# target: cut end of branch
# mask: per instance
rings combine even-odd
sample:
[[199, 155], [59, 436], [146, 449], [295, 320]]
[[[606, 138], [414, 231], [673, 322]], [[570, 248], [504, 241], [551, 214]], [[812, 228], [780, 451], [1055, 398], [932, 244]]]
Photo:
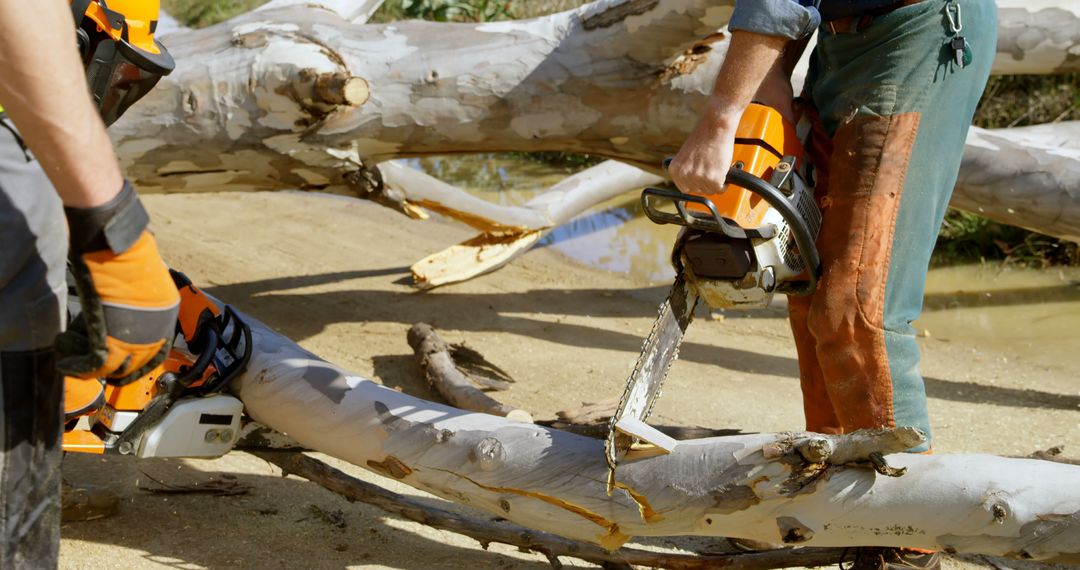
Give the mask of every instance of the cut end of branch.
[[322, 102], [335, 105], [360, 106], [367, 102], [370, 97], [370, 89], [367, 81], [362, 78], [348, 75], [342, 72], [320, 73], [315, 80], [315, 92]]

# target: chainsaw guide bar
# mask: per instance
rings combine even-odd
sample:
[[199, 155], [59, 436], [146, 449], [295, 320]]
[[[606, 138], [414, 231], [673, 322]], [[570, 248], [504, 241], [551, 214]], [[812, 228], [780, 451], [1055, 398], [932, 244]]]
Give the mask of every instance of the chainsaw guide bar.
[[693, 313], [698, 301], [698, 293], [681, 274], [674, 283], [667, 299], [660, 305], [658, 317], [645, 341], [634, 368], [628, 380], [617, 409], [610, 421], [609, 432], [605, 445], [605, 456], [609, 467], [608, 488], [609, 494], [614, 486], [614, 473], [619, 461], [627, 457], [637, 439], [658, 449], [649, 455], [670, 453], [677, 444], [676, 440], [647, 425], [645, 421], [660, 393], [663, 382], [671, 365], [678, 356], [678, 350], [687, 329], [693, 318]]

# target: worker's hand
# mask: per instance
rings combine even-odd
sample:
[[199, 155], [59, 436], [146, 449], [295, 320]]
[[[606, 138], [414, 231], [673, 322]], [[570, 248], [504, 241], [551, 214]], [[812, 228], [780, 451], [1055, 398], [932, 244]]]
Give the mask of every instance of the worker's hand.
[[721, 193], [730, 167], [734, 148], [734, 136], [742, 110], [718, 109], [711, 105], [671, 162], [668, 167], [668, 173], [674, 183], [679, 190], [686, 193], [706, 196]]
[[71, 245], [69, 263], [83, 310], [79, 319], [57, 338], [58, 370], [67, 375], [85, 378], [98, 377], [114, 384], [122, 385], [138, 379], [163, 361], [174, 338], [179, 301], [179, 294], [159, 253], [154, 238], [146, 229], [149, 217], [131, 186], [125, 182], [123, 189], [112, 201], [95, 208], [64, 208], [68, 218]]
[[[731, 167], [735, 134], [745, 108], [735, 108], [724, 104], [722, 98], [712, 97], [701, 119], [669, 166], [668, 173], [675, 185], [683, 192], [698, 195], [713, 195], [723, 192], [727, 173]], [[771, 68], [757, 89], [753, 100], [775, 109], [792, 125], [798, 121], [793, 108], [793, 92], [790, 79], [779, 63]]]

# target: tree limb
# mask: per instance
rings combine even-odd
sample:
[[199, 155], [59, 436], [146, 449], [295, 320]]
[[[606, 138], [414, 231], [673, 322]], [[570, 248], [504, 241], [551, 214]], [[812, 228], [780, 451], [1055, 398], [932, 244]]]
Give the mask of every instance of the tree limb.
[[721, 567], [736, 570], [758, 570], [804, 566], [809, 567], [833, 564], [841, 559], [844, 549], [804, 548], [724, 555], [698, 555], [655, 552], [629, 548], [623, 548], [613, 552], [593, 545], [566, 539], [549, 533], [532, 530], [498, 519], [483, 519], [438, 508], [358, 479], [309, 456], [297, 452], [255, 451], [250, 453], [278, 466], [285, 475], [298, 475], [342, 496], [351, 502], [359, 501], [421, 524], [471, 537], [482, 544], [501, 543], [540, 553], [550, 558], [570, 557], [598, 564], [618, 564], [678, 570], [695, 570]]
[[[398, 393], [332, 366], [251, 318], [255, 349], [247, 370], [231, 384], [251, 416], [305, 446], [393, 477], [413, 486], [527, 526], [615, 549], [633, 536], [696, 535], [736, 537], [809, 546], [897, 546], [1080, 562], [1080, 466], [979, 455], [889, 455], [887, 466], [873, 460], [910, 442], [882, 438], [851, 453], [862, 436], [855, 434], [831, 442], [843, 453], [827, 455], [823, 464], [806, 459], [808, 443], [823, 436], [800, 433], [746, 435], [681, 441], [672, 454], [620, 464], [615, 493], [606, 494], [607, 467], [600, 441], [489, 415], [469, 413]], [[878, 469], [907, 470], [902, 477], [881, 476]]]

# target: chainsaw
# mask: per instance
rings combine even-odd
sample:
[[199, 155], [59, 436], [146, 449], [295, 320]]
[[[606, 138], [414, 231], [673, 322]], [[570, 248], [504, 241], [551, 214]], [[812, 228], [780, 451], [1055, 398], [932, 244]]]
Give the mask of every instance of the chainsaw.
[[631, 373], [616, 411], [610, 421], [604, 453], [609, 466], [608, 493], [615, 487], [615, 471], [619, 462], [672, 453], [678, 442], [646, 423], [700, 299], [713, 309], [747, 309], [767, 307], [775, 293], [807, 296], [815, 290], [822, 269], [815, 243], [820, 227], [821, 215], [813, 196], [812, 169], [795, 128], [774, 109], [754, 102], [747, 108], [737, 128], [732, 162], [723, 191], [705, 197], [668, 189], [646, 188], [640, 197], [644, 212], [654, 223], [683, 225], [671, 257], [677, 276]]
[[164, 362], [149, 373], [123, 386], [109, 384], [100, 379], [64, 378], [65, 429], [62, 445], [64, 451], [86, 453], [132, 455], [140, 458], [157, 457], [218, 457], [229, 451], [239, 438], [242, 402], [225, 391], [230, 381], [246, 367], [251, 355], [252, 340], [250, 328], [229, 305], [220, 308], [183, 274], [169, 270], [180, 293], [180, 307], [173, 346]]

